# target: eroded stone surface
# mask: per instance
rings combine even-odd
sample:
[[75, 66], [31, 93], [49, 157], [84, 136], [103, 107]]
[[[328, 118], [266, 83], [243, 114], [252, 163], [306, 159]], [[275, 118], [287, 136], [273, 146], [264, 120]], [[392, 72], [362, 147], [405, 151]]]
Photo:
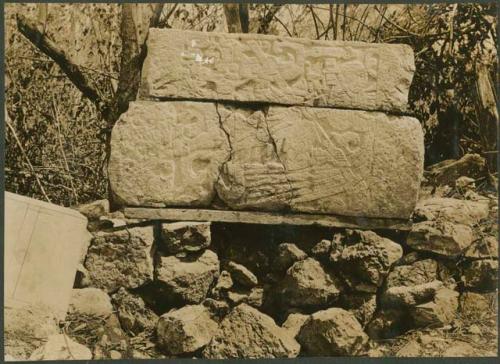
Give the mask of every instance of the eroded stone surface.
[[488, 203], [455, 199], [453, 198], [430, 198], [418, 202], [414, 214], [414, 218], [416, 221], [425, 220], [443, 220], [459, 224], [472, 225], [477, 223], [488, 216], [489, 210]]
[[461, 281], [466, 288], [482, 291], [492, 291], [498, 286], [498, 260], [485, 259], [483, 260], [479, 260], [473, 261], [465, 265], [462, 272]]
[[162, 206], [208, 206], [214, 195], [214, 184], [218, 177], [220, 165], [229, 157], [229, 149], [228, 140], [219, 126], [219, 119], [215, 105], [210, 103], [180, 102], [132, 102], [127, 112], [123, 114], [113, 128], [110, 163], [108, 169], [111, 186], [117, 202], [127, 205]]
[[414, 322], [417, 327], [442, 326], [451, 322], [455, 317], [458, 306], [458, 299], [459, 293], [448, 288], [442, 288], [436, 292], [435, 296], [432, 301], [412, 307], [410, 314]]
[[377, 289], [381, 286], [391, 267], [396, 261], [402, 257], [403, 251], [402, 247], [398, 244], [386, 238], [381, 237], [375, 233], [370, 231], [348, 230], [346, 238], [344, 241], [344, 246], [335, 247], [331, 252], [330, 259], [333, 263], [340, 271], [346, 283], [354, 290], [363, 292], [376, 293]]
[[95, 236], [90, 245], [85, 262], [85, 267], [88, 271], [92, 286], [112, 292], [116, 290], [120, 287], [133, 288], [137, 288], [144, 284], [153, 280], [153, 260], [151, 252], [154, 239], [153, 229], [150, 225], [149, 227], [138, 227], [117, 231], [110, 233], [100, 233]]
[[177, 222], [175, 223], [163, 224], [161, 230], [161, 242], [169, 253], [174, 254], [181, 252], [185, 252], [187, 253], [199, 251], [205, 249], [210, 245], [211, 241], [210, 222]]
[[217, 359], [240, 358], [250, 359], [257, 358], [272, 358], [295, 357], [299, 354], [300, 346], [288, 330], [277, 326], [272, 318], [243, 303], [233, 309], [225, 318], [222, 322], [218, 330], [203, 352], [203, 357], [209, 359]]
[[304, 323], [298, 335], [298, 340], [308, 356], [355, 356], [363, 353], [369, 340], [362, 327], [353, 314], [340, 308], [329, 308], [331, 309], [316, 312]]
[[437, 291], [443, 288], [442, 282], [436, 280], [431, 282], [412, 286], [404, 286], [392, 287], [385, 291], [381, 296], [381, 304], [385, 307], [392, 307], [397, 308], [407, 306], [412, 306], [427, 302], [431, 300], [435, 297]]
[[171, 311], [161, 316], [158, 322], [157, 331], [158, 342], [161, 348], [166, 352], [173, 355], [192, 353], [202, 348], [208, 344], [218, 328], [218, 323], [212, 319], [210, 312], [204, 305], [193, 305], [191, 306], [186, 306], [180, 309]]
[[294, 107], [270, 107], [266, 116], [262, 111], [237, 110], [219, 107], [222, 126], [229, 136], [232, 148], [231, 159], [224, 164], [216, 186], [219, 196], [232, 209], [291, 210], [295, 212], [326, 213], [357, 216], [397, 218], [408, 218], [415, 207], [423, 165], [423, 137], [420, 123], [414, 118], [389, 116], [383, 113], [360, 111]]
[[141, 97], [168, 98], [189, 98], [267, 102], [293, 105], [328, 106], [374, 110], [379, 109], [387, 110], [404, 109], [407, 102], [408, 92], [415, 67], [411, 48], [405, 45], [371, 44], [358, 42], [318, 41], [262, 35], [196, 32], [183, 30], [151, 29], [149, 33], [147, 57], [143, 65]]
[[474, 231], [468, 226], [463, 224], [459, 224], [438, 220], [436, 221], [424, 221], [414, 224], [407, 239], [407, 244], [412, 248], [419, 251], [426, 251], [453, 258], [461, 254], [474, 240]]
[[139, 296], [129, 292], [122, 287], [111, 297], [117, 308], [117, 314], [121, 326], [125, 331], [137, 334], [143, 331], [148, 331], [152, 332], [155, 327], [159, 317], [149, 308], [146, 305], [143, 299]]
[[165, 295], [165, 299], [176, 301], [183, 303], [200, 303], [206, 296], [212, 283], [219, 276], [219, 261], [217, 255], [213, 251], [205, 250], [202, 254], [197, 257], [183, 259], [174, 256], [160, 257], [156, 269], [156, 279], [158, 283]]
[[365, 293], [351, 293], [342, 295], [340, 299], [342, 307], [343, 308], [353, 313], [356, 318], [363, 327], [369, 323], [373, 316], [376, 310], [377, 306], [377, 297], [375, 294]]
[[78, 315], [88, 315], [106, 318], [112, 314], [113, 308], [110, 298], [106, 292], [100, 289], [94, 288], [84, 288], [82, 289], [73, 289], [68, 311], [70, 313]]
[[340, 292], [329, 273], [324, 270], [320, 263], [312, 258], [308, 258], [297, 262], [288, 269], [280, 287], [279, 292], [285, 304], [294, 307], [303, 307], [323, 305], [330, 303], [337, 298]]
[[244, 108], [192, 102], [135, 102], [117, 123], [113, 131], [112, 152], [109, 169], [111, 185], [118, 202], [126, 205], [191, 207], [210, 206], [217, 196], [229, 209], [273, 211], [290, 210], [294, 212], [327, 213], [343, 215], [407, 219], [415, 207], [423, 166], [423, 134], [418, 120], [408, 117], [391, 116], [380, 112], [296, 107], [272, 107], [260, 110]]

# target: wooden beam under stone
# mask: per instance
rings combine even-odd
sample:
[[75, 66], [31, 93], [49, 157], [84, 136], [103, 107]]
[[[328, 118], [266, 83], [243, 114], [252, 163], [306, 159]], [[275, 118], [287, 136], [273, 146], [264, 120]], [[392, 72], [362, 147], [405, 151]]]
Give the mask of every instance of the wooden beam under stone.
[[409, 220], [356, 217], [340, 216], [336, 215], [283, 213], [271, 212], [217, 210], [203, 209], [161, 208], [133, 207], [125, 207], [124, 212], [125, 218], [176, 221], [204, 221], [234, 223], [259, 224], [268, 225], [299, 225], [303, 226], [312, 225], [327, 227], [333, 227], [350, 228], [370, 230], [375, 229], [410, 230], [411, 224]]

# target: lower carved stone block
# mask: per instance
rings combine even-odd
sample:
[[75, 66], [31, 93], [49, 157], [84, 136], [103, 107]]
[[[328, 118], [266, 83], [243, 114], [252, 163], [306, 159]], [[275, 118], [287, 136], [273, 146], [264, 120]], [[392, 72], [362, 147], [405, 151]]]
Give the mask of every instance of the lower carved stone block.
[[379, 112], [299, 107], [274, 107], [256, 109], [192, 102], [135, 102], [115, 126], [111, 146], [110, 179], [113, 192], [121, 204], [132, 206], [181, 207], [206, 207], [215, 206], [235, 210], [282, 211], [407, 219], [415, 207], [423, 166], [423, 134], [419, 122], [415, 118], [394, 116]]

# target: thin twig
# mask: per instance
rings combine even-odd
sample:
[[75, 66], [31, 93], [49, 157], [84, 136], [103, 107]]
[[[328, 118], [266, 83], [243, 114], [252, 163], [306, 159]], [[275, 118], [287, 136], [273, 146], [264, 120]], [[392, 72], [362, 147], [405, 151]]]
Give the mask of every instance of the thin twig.
[[79, 198], [74, 185], [73, 183], [73, 179], [71, 175], [71, 173], [64, 149], [62, 141], [60, 126], [60, 124], [58, 116], [58, 111], [56, 105], [54, 101], [54, 97], [52, 97], [52, 104], [54, 121], [56, 122], [58, 140], [66, 170], [67, 172], [70, 176], [69, 180], [76, 204], [80, 203], [79, 202], [78, 200]]
[[385, 14], [382, 14], [378, 8], [376, 7], [378, 6], [374, 6], [374, 9], [381, 15], [383, 19], [401, 31], [416, 37], [422, 37], [422, 35], [415, 33], [409, 30], [404, 28], [398, 24], [394, 22], [385, 16]]
[[41, 192], [46, 200], [50, 203], [52, 202], [46, 193], [44, 188], [33, 167], [20, 141], [14, 128], [11, 123], [6, 110], [5, 111], [5, 121], [15, 140], [27, 164], [36, 180]]
[[316, 39], [320, 39], [318, 25], [316, 19], [316, 14], [315, 14], [313, 9], [311, 5], [308, 6], [308, 7], [312, 16], [315, 28], [316, 34]]
[[283, 22], [282, 22], [275, 14], [274, 17], [283, 27], [286, 31], [290, 37], [293, 37], [292, 33], [289, 30]]

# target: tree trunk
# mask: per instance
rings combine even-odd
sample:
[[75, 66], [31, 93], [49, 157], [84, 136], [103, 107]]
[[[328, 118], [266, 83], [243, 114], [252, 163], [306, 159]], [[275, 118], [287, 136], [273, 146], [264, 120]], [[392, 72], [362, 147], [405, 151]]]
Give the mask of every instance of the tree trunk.
[[484, 156], [487, 162], [488, 170], [492, 173], [497, 170], [497, 135], [499, 118], [497, 108], [495, 90], [493, 86], [486, 65], [479, 65], [476, 70], [476, 94], [477, 98], [476, 103], [476, 110], [480, 131], [481, 142]]
[[227, 24], [228, 32], [233, 33], [248, 33], [249, 23], [248, 8], [248, 4], [223, 4]]

